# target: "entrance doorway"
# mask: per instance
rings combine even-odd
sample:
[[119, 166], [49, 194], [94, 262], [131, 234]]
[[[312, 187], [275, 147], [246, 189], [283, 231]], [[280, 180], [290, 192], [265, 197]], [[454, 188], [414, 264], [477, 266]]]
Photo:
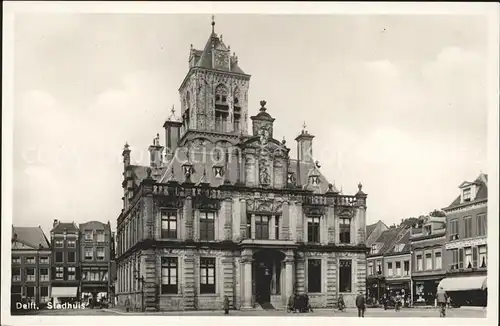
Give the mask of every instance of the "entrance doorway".
[[271, 297], [273, 295], [279, 295], [281, 292], [281, 276], [283, 268], [282, 262], [286, 256], [283, 253], [277, 250], [267, 249], [258, 251], [254, 255], [254, 287], [255, 301], [261, 304], [272, 302]]

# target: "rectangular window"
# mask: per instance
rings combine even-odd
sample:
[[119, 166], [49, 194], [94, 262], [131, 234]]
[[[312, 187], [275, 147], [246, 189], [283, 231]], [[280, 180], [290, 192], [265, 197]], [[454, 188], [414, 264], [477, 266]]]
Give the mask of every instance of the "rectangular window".
[[64, 271], [63, 267], [56, 267], [55, 278], [55, 279], [60, 280], [62, 280], [64, 275]]
[[63, 262], [63, 252], [56, 252], [55, 259], [56, 262]]
[[351, 220], [350, 218], [340, 218], [339, 227], [339, 231], [340, 243], [345, 244], [349, 244], [351, 240], [350, 238]]
[[87, 260], [92, 260], [93, 258], [93, 248], [89, 247], [88, 247], [84, 249], [84, 259]]
[[280, 222], [280, 218], [281, 217], [277, 216], [275, 218], [275, 239], [280, 239], [280, 226], [279, 228]]
[[35, 281], [35, 269], [33, 268], [27, 268], [26, 271], [27, 281], [31, 281], [31, 282]]
[[39, 263], [42, 264], [49, 264], [49, 257], [45, 256], [40, 256], [39, 259]]
[[308, 230], [307, 228], [308, 236], [308, 242], [317, 243], [320, 241], [320, 235], [319, 237], [320, 227], [320, 218], [318, 217], [308, 217]]
[[387, 265], [387, 272], [388, 276], [393, 276], [393, 266], [392, 262], [388, 262]]
[[70, 248], [75, 248], [76, 246], [76, 241], [74, 240], [67, 240], [67, 247]]
[[61, 248], [65, 245], [64, 244], [63, 240], [55, 240], [55, 247], [57, 248]]
[[25, 260], [26, 264], [34, 264], [36, 263], [35, 258], [36, 257], [26, 257]]
[[21, 262], [21, 260], [19, 256], [13, 256], [12, 259], [12, 264], [20, 264]]
[[178, 292], [177, 278], [178, 270], [177, 266], [178, 266], [176, 257], [162, 257], [161, 260], [161, 294], [177, 294]]
[[68, 275], [67, 279], [70, 280], [75, 280], [76, 276], [76, 268], [74, 267], [68, 267], [67, 270], [67, 277]]
[[40, 281], [49, 281], [49, 277], [48, 268], [41, 268], [40, 271]]
[[268, 216], [259, 215], [255, 215], [255, 229], [256, 227], [255, 234], [255, 238], [258, 239], [265, 240], [269, 239], [269, 221]]
[[426, 253], [425, 256], [425, 270], [432, 270], [432, 254], [430, 253]]
[[368, 265], [368, 274], [369, 276], [373, 275], [373, 262], [369, 262]]
[[463, 190], [463, 198], [464, 202], [467, 202], [471, 201], [471, 188], [467, 188]]
[[479, 267], [482, 268], [486, 268], [487, 266], [487, 246], [485, 245], [483, 245], [478, 247], [479, 255]]
[[404, 261], [404, 274], [402, 275], [407, 276], [409, 276], [409, 268], [410, 270], [409, 264], [410, 266], [409, 261]]
[[382, 274], [382, 262], [379, 260], [377, 260], [377, 274], [380, 275]]
[[472, 217], [470, 216], [466, 217], [464, 217], [464, 238], [468, 238], [472, 237]]
[[100, 230], [96, 231], [97, 242], [105, 242], [105, 235], [103, 230]]
[[76, 262], [76, 256], [75, 252], [69, 252], [67, 253], [68, 255], [68, 259], [67, 261], [72, 263], [75, 262]]
[[452, 219], [454, 220], [450, 220], [450, 225], [449, 240], [455, 240], [459, 239], [459, 228], [458, 219]]
[[352, 286], [351, 288], [352, 280], [352, 261], [350, 260], [340, 260], [339, 263], [339, 288], [340, 292], [349, 293], [351, 292]]
[[401, 272], [401, 263], [402, 262], [398, 261], [395, 263], [396, 271], [396, 276], [400, 276], [402, 275]]
[[40, 301], [43, 302], [48, 302], [49, 300], [48, 287], [40, 287]]
[[246, 230], [247, 234], [246, 232], [247, 239], [251, 239], [252, 238], [252, 234], [251, 221], [252, 216], [251, 214], [247, 214], [247, 225]]
[[484, 214], [478, 214], [477, 217], [477, 230], [478, 236], [483, 236], [487, 235], [487, 218], [486, 214], [482, 213]]
[[200, 293], [204, 294], [205, 293], [216, 293], [215, 286], [215, 258], [200, 258]]
[[214, 240], [215, 238], [215, 227], [214, 229], [215, 221], [215, 213], [213, 212], [200, 212], [200, 219], [199, 223], [200, 227], [200, 240], [209, 241]]
[[308, 272], [308, 292], [311, 293], [320, 293], [321, 291], [321, 260], [319, 259], [308, 259], [308, 266], [307, 264]]
[[177, 237], [177, 215], [175, 211], [162, 211], [161, 214], [161, 237], [165, 239], [176, 239]]
[[96, 256], [97, 260], [102, 261], [105, 259], [105, 248], [101, 247], [98, 247], [96, 251]]
[[459, 266], [458, 249], [453, 249], [451, 250], [452, 258], [452, 262], [449, 269], [454, 270], [459, 268]]
[[29, 287], [26, 287], [26, 297], [29, 299], [34, 299], [35, 288], [31, 286], [27, 286]]
[[416, 257], [417, 267], [417, 271], [422, 271], [423, 269], [423, 262], [422, 255], [417, 255]]
[[87, 230], [85, 231], [84, 232], [84, 239], [87, 240], [93, 240], [93, 231], [91, 230]]
[[16, 281], [17, 282], [21, 281], [21, 269], [19, 268], [12, 268], [12, 281]]
[[435, 252], [435, 256], [434, 267], [436, 270], [442, 269], [442, 261], [441, 252]]
[[472, 262], [472, 247], [467, 247], [466, 249], [465, 247], [464, 254], [465, 262], [464, 267], [467, 268], [471, 268], [473, 267]]
[[376, 245], [375, 243], [371, 245], [371, 252], [369, 253], [373, 254], [371, 255], [376, 254], [377, 250], [377, 243]]

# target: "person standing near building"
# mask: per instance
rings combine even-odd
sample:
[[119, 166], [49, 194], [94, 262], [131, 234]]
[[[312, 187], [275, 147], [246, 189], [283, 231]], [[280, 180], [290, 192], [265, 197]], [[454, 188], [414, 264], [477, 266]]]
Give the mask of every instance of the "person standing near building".
[[223, 304], [224, 314], [227, 315], [229, 314], [229, 299], [227, 295], [224, 296]]
[[357, 296], [356, 299], [356, 306], [358, 310], [358, 317], [364, 317], [365, 308], [365, 298], [362, 292], [360, 291]]
[[437, 292], [436, 297], [437, 301], [440, 311], [440, 317], [445, 317], [446, 315], [446, 308], [448, 300], [448, 297], [442, 286], [441, 286]]

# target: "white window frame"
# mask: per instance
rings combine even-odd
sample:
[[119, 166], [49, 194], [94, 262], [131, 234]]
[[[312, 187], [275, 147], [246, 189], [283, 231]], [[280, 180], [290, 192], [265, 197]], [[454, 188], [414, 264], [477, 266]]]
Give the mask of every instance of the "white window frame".
[[394, 262], [388, 262], [387, 265], [387, 275], [390, 277], [394, 276], [393, 263]]

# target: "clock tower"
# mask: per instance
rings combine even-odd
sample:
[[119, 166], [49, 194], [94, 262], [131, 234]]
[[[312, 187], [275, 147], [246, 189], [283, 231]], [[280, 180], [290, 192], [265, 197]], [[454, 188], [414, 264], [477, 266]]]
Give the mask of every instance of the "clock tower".
[[215, 23], [212, 15], [212, 32], [203, 50], [197, 50], [191, 45], [189, 60], [189, 70], [179, 89], [181, 104], [182, 122], [181, 139], [186, 137], [192, 131], [216, 134], [233, 135], [236, 139], [240, 134], [247, 135], [248, 105], [248, 92], [250, 77], [239, 67], [238, 58], [224, 42], [222, 35], [215, 34]]

